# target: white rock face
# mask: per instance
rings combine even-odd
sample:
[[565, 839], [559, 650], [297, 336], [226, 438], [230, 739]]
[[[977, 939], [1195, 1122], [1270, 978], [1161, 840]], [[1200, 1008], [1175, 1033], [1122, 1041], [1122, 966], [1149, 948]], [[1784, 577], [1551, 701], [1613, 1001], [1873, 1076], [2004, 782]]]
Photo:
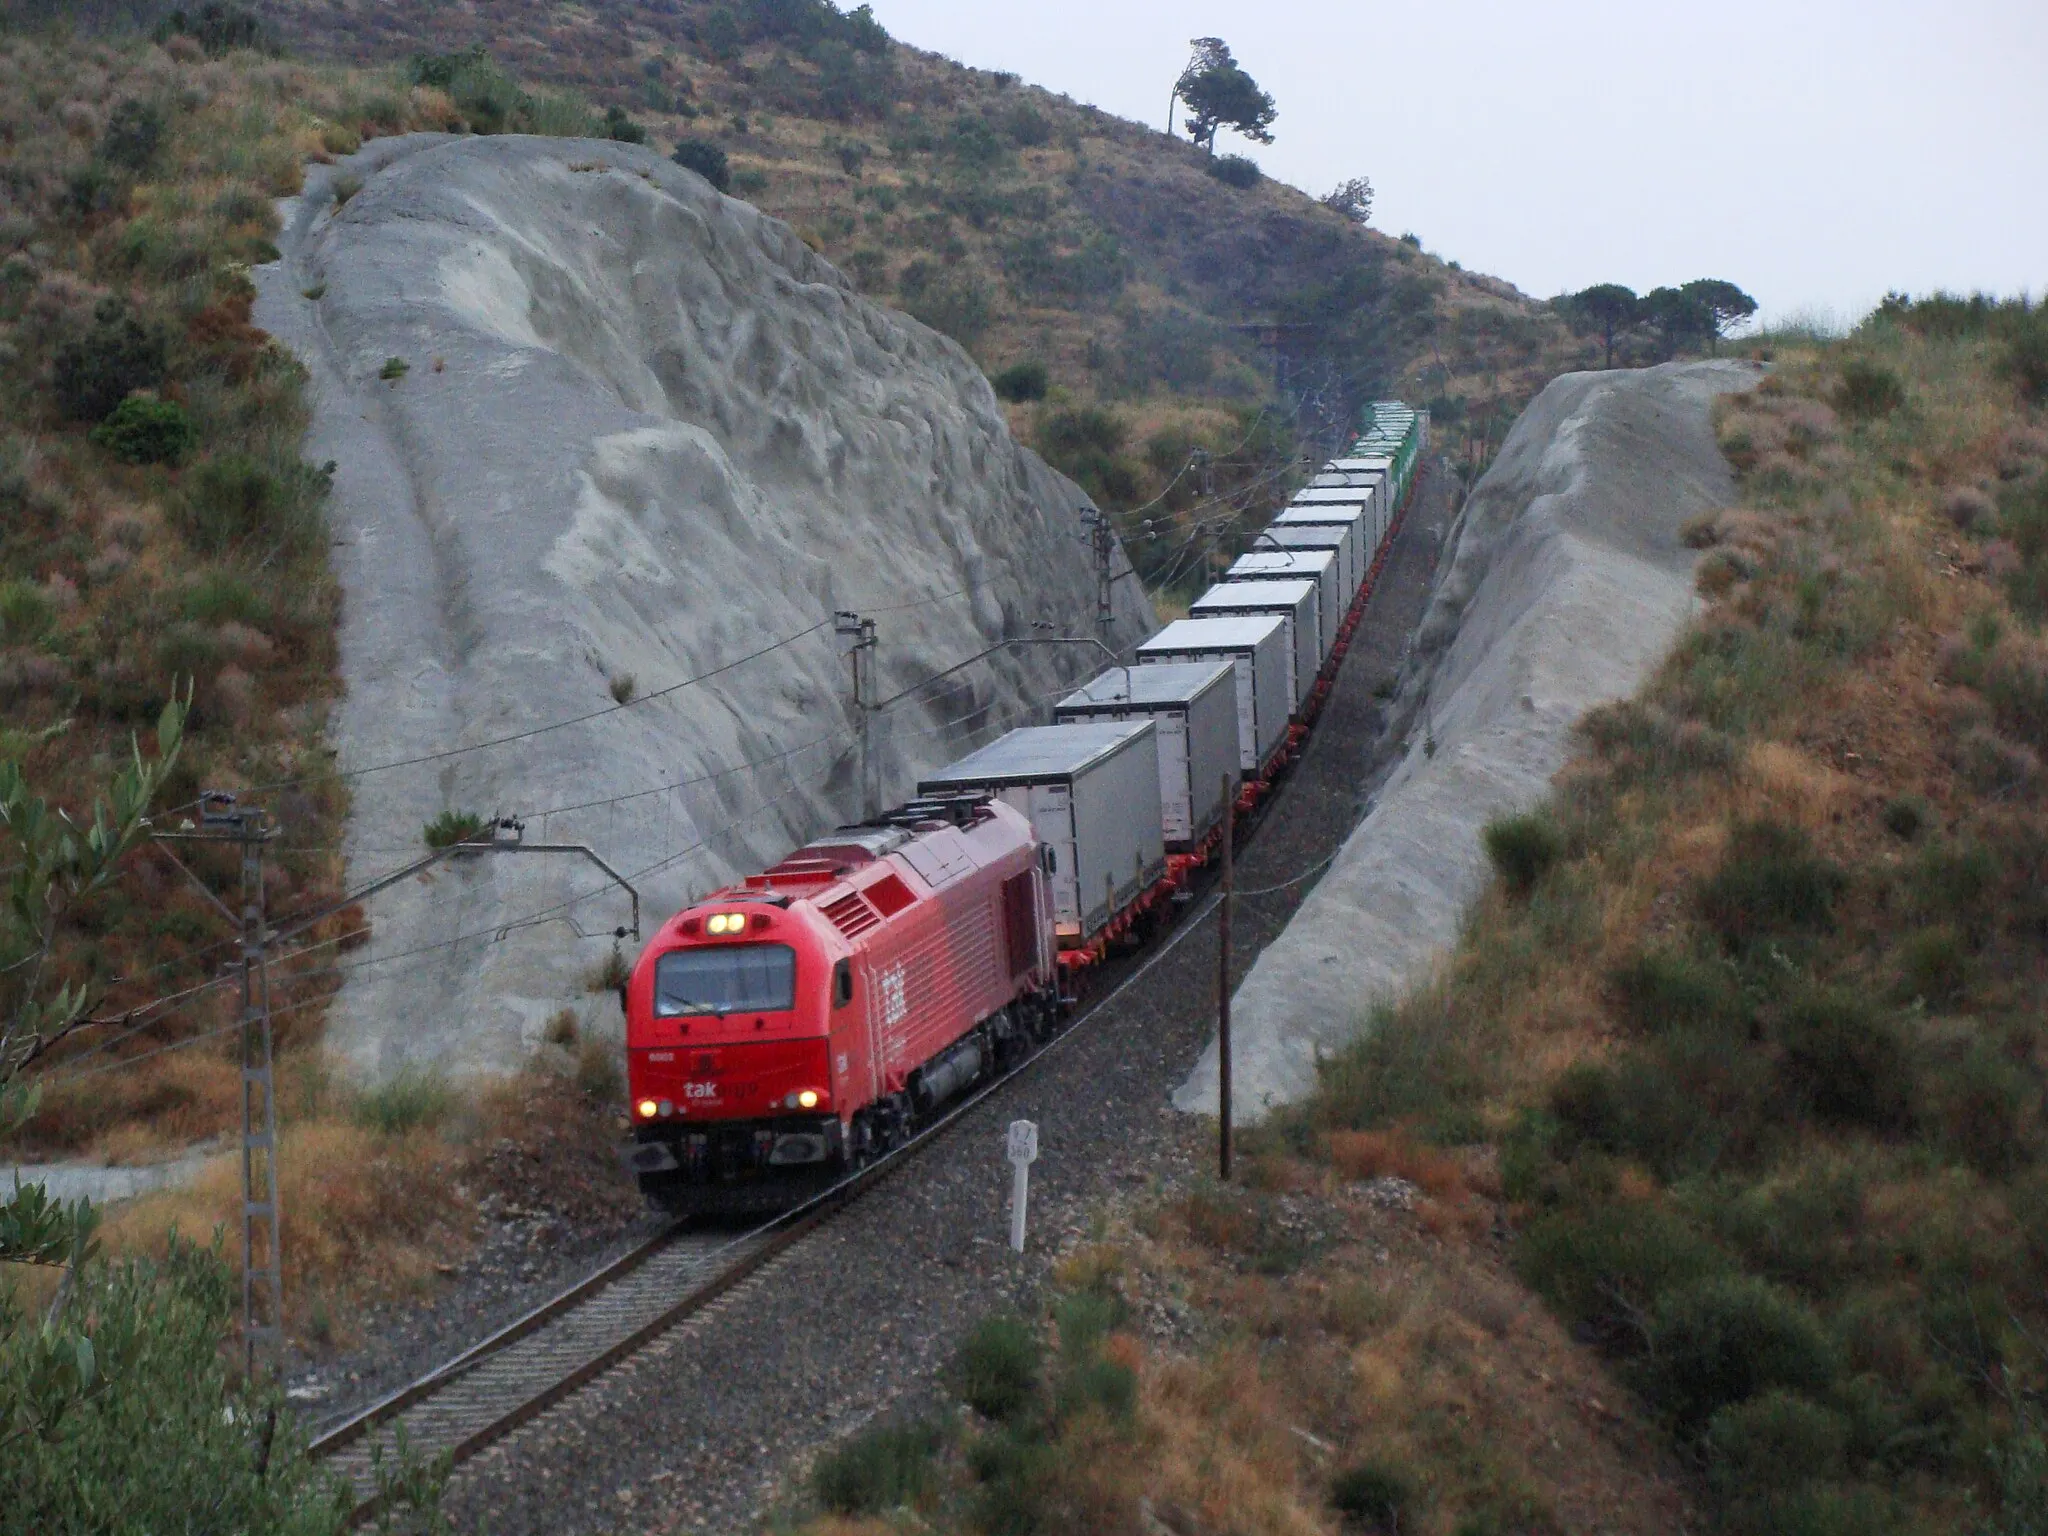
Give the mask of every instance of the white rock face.
[[[1573, 725], [1591, 708], [1635, 692], [1697, 606], [1679, 526], [1689, 517], [1731, 502], [1735, 489], [1708, 417], [1714, 396], [1754, 386], [1760, 371], [1746, 364], [1706, 362], [1559, 377], [1526, 410], [1460, 516], [1453, 550], [1419, 632], [1403, 700], [1429, 703], [1371, 809], [1282, 935], [1263, 952], [1233, 998], [1233, 1118], [1249, 1122], [1313, 1089], [1318, 1058], [1367, 1028], [1373, 1007], [1423, 979], [1457, 937], [1460, 920], [1488, 876], [1479, 833], [1492, 818], [1539, 802], [1566, 757]], [[1181, 1110], [1215, 1114], [1219, 1100], [1215, 1044], [1173, 1099]]]
[[[1095, 634], [1095, 573], [1078, 525], [1086, 496], [1014, 441], [981, 371], [951, 340], [865, 301], [787, 228], [644, 149], [593, 141], [422, 136], [375, 142], [345, 165], [313, 171], [304, 197], [286, 205], [285, 260], [261, 271], [257, 318], [312, 368], [317, 412], [306, 457], [338, 462], [331, 516], [345, 604], [340, 643], [346, 692], [329, 732], [356, 795], [346, 845], [352, 884], [364, 884], [422, 854], [422, 824], [447, 809], [523, 815], [529, 842], [585, 843], [640, 890], [644, 932], [701, 892], [858, 813], [860, 734], [831, 620], [835, 608], [873, 615], [879, 628], [875, 697], [888, 699], [1009, 636]], [[387, 1076], [412, 1064], [460, 1072], [516, 1066], [557, 1008], [575, 1006], [589, 1028], [616, 1030], [617, 1004], [583, 985], [630, 914], [623, 892], [578, 856], [487, 856], [452, 861], [372, 899], [373, 944], [358, 952], [329, 1026], [329, 1049], [363, 1075]], [[924, 771], [1015, 723], [1102, 665], [1098, 651], [1081, 646], [1016, 649], [887, 709], [874, 731], [880, 791], [893, 804]], [[1118, 580], [1113, 646], [1131, 646], [1155, 626], [1137, 581]], [[363, 184], [337, 211], [333, 186], [345, 173]], [[630, 676], [636, 703], [617, 709], [610, 690]]]

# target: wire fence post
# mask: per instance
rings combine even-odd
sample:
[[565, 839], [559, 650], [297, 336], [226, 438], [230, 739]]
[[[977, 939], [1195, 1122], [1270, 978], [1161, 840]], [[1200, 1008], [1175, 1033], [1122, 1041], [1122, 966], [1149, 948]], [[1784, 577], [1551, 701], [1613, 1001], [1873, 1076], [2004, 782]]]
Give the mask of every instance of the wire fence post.
[[1219, 1105], [1219, 1176], [1224, 1182], [1230, 1180], [1232, 1161], [1232, 1063], [1230, 963], [1234, 873], [1235, 793], [1230, 774], [1221, 777], [1225, 807], [1223, 824], [1221, 898], [1219, 909], [1218, 1031]]

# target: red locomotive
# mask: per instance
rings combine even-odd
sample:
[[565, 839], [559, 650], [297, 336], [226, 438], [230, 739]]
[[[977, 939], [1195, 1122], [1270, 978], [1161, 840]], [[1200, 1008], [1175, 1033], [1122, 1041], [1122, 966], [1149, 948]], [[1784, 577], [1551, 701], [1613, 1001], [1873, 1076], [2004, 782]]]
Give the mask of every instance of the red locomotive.
[[628, 1077], [635, 1140], [628, 1157], [648, 1198], [676, 1212], [742, 1211], [787, 1206], [908, 1138], [934, 1107], [996, 1071], [1005, 1070], [1053, 1031], [1058, 1017], [1057, 959], [1048, 882], [1030, 821], [985, 794], [916, 801], [873, 824], [848, 827], [677, 913], [645, 947], [626, 991]]

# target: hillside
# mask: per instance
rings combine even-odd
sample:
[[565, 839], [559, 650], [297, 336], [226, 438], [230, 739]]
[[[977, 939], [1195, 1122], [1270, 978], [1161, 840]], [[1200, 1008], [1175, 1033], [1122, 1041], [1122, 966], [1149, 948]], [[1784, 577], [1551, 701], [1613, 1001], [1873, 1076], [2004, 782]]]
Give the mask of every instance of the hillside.
[[[488, 67], [460, 57], [474, 48], [524, 82], [569, 90], [644, 130], [663, 152], [684, 139], [712, 146], [727, 158], [734, 192], [789, 223], [869, 294], [956, 336], [996, 378], [1021, 364], [1044, 366], [1047, 400], [1012, 406], [1015, 429], [1113, 510], [1154, 501], [1179, 518], [1232, 493], [1254, 513], [1278, 504], [1298, 432], [1328, 439], [1364, 400], [1389, 395], [1435, 403], [1447, 447], [1481, 461], [1522, 406], [1554, 373], [1592, 359], [1545, 306], [1376, 230], [1360, 228], [1296, 190], [1268, 180], [1240, 190], [1214, 178], [1194, 146], [1000, 74], [976, 71], [856, 25], [815, 1], [721, 5], [709, 0], [604, 0], [576, 7], [526, 0], [446, 6], [265, 0], [253, 7], [290, 47], [313, 57], [388, 68], [420, 53], [438, 57], [462, 126], [488, 126], [509, 86]], [[1135, 519], [1123, 528], [1141, 570], [1185, 593], [1204, 585], [1182, 530], [1159, 521], [1150, 540]], [[1182, 474], [1196, 446], [1215, 455], [1207, 476]], [[369, 100], [352, 126], [374, 132], [380, 101]]]
[[2048, 977], [2048, 644], [2048, 320], [2026, 304], [1894, 299], [1843, 341], [1780, 338], [1771, 377], [1714, 412], [1741, 498], [1688, 523], [1705, 610], [1635, 698], [1590, 712], [1548, 800], [1487, 829], [1495, 873], [1437, 978], [1379, 1012], [1363, 1040], [1331, 1057], [1305, 1110], [1261, 1135], [1245, 1181], [1101, 1213], [1107, 1241], [1073, 1250], [1045, 1318], [989, 1325], [953, 1378], [975, 1413], [943, 1427], [871, 1430], [819, 1466], [807, 1498], [846, 1515], [910, 1504], [936, 1530], [1047, 1528], [1468, 1533], [1609, 1530], [2024, 1536], [2048, 1515], [2048, 1322], [2039, 1280], [2048, 1257], [2048, 1032], [2039, 1006]]

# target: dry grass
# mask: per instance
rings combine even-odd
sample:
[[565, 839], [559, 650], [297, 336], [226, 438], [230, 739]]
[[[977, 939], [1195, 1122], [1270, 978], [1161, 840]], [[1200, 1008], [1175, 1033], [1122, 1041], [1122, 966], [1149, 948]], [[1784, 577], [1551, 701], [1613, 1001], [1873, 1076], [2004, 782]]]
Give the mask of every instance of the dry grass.
[[[279, 1179], [288, 1330], [311, 1344], [348, 1342], [357, 1315], [368, 1303], [423, 1291], [474, 1248], [484, 1206], [551, 1213], [573, 1230], [609, 1229], [638, 1214], [639, 1196], [614, 1156], [619, 1124], [614, 1106], [594, 1102], [577, 1087], [565, 1065], [544, 1063], [517, 1077], [476, 1085], [460, 1096], [427, 1081], [380, 1095], [360, 1095], [337, 1085], [307, 1062], [296, 1065], [282, 1082]], [[161, 1254], [170, 1232], [205, 1239], [216, 1230], [239, 1231], [240, 1163], [238, 1150], [211, 1161], [192, 1185], [115, 1206], [105, 1227], [108, 1246], [115, 1254]]]
[[[1226, 1197], [1198, 1191], [1111, 1218], [1108, 1239], [1069, 1250], [1054, 1268], [1061, 1294], [1114, 1295], [1131, 1319], [1102, 1343], [1102, 1354], [1138, 1375], [1137, 1413], [1130, 1421], [1090, 1420], [1077, 1435], [1062, 1431], [1037, 1507], [1061, 1518], [1040, 1528], [1110, 1532], [1303, 1536], [1348, 1528], [1330, 1502], [1343, 1473], [1366, 1463], [1402, 1468], [1412, 1490], [1399, 1530], [1436, 1536], [1471, 1530], [1669, 1532], [1690, 1520], [1677, 1473], [1589, 1356], [1515, 1283], [1490, 1240], [1434, 1230], [1422, 1206], [1412, 1212], [1375, 1203], [1371, 1180], [1426, 1173], [1443, 1195], [1495, 1207], [1471, 1188], [1486, 1181], [1427, 1149], [1393, 1138], [1344, 1144], [1358, 1176], [1264, 1151], [1283, 1194], [1229, 1193], [1241, 1223], [1217, 1223], [1211, 1208]], [[1319, 1233], [1307, 1262], [1269, 1274], [1246, 1237], [1284, 1217]], [[948, 1497], [917, 1515], [923, 1529], [977, 1530], [975, 1480], [957, 1467]], [[802, 1526], [809, 1536], [877, 1529], [825, 1521]]]

